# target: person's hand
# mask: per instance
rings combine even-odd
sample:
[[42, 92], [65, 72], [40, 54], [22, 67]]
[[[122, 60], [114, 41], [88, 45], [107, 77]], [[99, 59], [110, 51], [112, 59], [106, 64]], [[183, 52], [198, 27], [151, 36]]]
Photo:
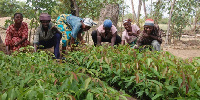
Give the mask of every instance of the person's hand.
[[134, 34], [132, 32], [128, 32], [128, 35], [131, 36]]
[[14, 45], [14, 46], [18, 46], [19, 44], [19, 42], [15, 42]]
[[137, 34], [132, 32], [128, 32], [128, 35], [131, 36], [137, 36]]
[[84, 40], [81, 41], [82, 45], [83, 44], [87, 42]]
[[143, 37], [149, 37], [149, 35], [145, 33], [144, 32]]
[[134, 45], [133, 49], [134, 48], [135, 49], [139, 49], [139, 46], [138, 45]]

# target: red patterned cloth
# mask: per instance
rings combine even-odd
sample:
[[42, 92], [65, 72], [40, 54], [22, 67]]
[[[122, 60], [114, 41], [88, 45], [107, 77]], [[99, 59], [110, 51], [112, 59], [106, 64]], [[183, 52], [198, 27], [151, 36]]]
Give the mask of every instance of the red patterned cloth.
[[30, 44], [31, 43], [27, 40], [26, 40], [17, 46], [14, 46], [15, 43], [20, 41], [23, 37], [28, 38], [28, 27], [27, 23], [23, 22], [22, 23], [22, 24], [18, 31], [14, 28], [14, 24], [11, 25], [7, 28], [5, 42], [6, 46], [10, 46], [10, 50], [18, 50], [19, 48], [24, 47]]

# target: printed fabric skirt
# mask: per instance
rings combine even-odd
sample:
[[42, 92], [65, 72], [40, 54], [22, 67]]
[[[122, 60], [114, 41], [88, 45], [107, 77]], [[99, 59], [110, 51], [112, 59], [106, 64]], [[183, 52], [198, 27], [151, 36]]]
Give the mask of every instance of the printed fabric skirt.
[[135, 40], [129, 44], [131, 48], [135, 48], [135, 44], [136, 46], [137, 39]]
[[[58, 29], [62, 34], [62, 47], [66, 47], [66, 46], [70, 45], [71, 36], [71, 32], [72, 30], [70, 26], [70, 24], [69, 26], [66, 22], [67, 17], [71, 15], [72, 14], [63, 14], [58, 17], [56, 22]], [[75, 40], [75, 44], [78, 44], [77, 40], [76, 42]]]
[[22, 40], [22, 38], [18, 37], [14, 37], [10, 40], [12, 41], [9, 41], [10, 50], [16, 51], [20, 49], [22, 47], [27, 47], [25, 46], [30, 45], [30, 42], [27, 40], [26, 40], [17, 46], [14, 46], [14, 43], [18, 42]]

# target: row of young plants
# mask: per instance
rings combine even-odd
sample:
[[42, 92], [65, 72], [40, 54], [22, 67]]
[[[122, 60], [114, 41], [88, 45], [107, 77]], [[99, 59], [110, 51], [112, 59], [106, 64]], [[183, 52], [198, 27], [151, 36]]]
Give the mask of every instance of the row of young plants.
[[107, 83], [111, 86], [117, 89], [121, 89], [125, 91], [130, 95], [137, 95], [138, 98], [143, 99], [157, 99], [155, 100], [164, 99], [176, 99], [183, 100], [181, 99], [188, 100], [199, 100], [200, 96], [200, 58], [196, 58], [183, 60], [174, 56], [168, 52], [156, 52], [158, 51], [152, 52], [147, 50], [145, 51], [140, 51], [131, 49], [127, 46], [109, 47], [104, 46], [96, 47], [88, 46], [86, 47], [81, 47], [79, 51], [69, 52], [66, 56], [67, 59], [66, 64], [69, 64], [69, 66], [74, 66], [86, 68], [88, 70], [87, 73], [94, 77], [99, 78]]
[[107, 83], [101, 80], [97, 77], [92, 77], [87, 74], [88, 69], [82, 67], [77, 65], [72, 65], [69, 63], [60, 63], [53, 60], [49, 54], [43, 51], [36, 53], [27, 52], [29, 49], [24, 52], [17, 53], [16, 52], [10, 56], [6, 55], [2, 52], [0, 52], [0, 100], [20, 100], [25, 99], [32, 100], [36, 99], [43, 100], [41, 99], [50, 100], [56, 99], [59, 100], [85, 100], [83, 99], [90, 100], [110, 100], [125, 99], [128, 95], [124, 93], [124, 91], [120, 92], [108, 86]]

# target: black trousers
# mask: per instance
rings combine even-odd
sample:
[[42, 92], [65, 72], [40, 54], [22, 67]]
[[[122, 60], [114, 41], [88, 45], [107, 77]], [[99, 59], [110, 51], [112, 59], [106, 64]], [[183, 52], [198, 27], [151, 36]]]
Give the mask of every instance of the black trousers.
[[[91, 35], [94, 43], [94, 46], [96, 46], [97, 42], [97, 30], [94, 30]], [[115, 44], [113, 45], [117, 45], [121, 43], [121, 38], [117, 33]], [[102, 37], [101, 38], [101, 42], [107, 42], [111, 43], [111, 37], [110, 39], [106, 39]]]

